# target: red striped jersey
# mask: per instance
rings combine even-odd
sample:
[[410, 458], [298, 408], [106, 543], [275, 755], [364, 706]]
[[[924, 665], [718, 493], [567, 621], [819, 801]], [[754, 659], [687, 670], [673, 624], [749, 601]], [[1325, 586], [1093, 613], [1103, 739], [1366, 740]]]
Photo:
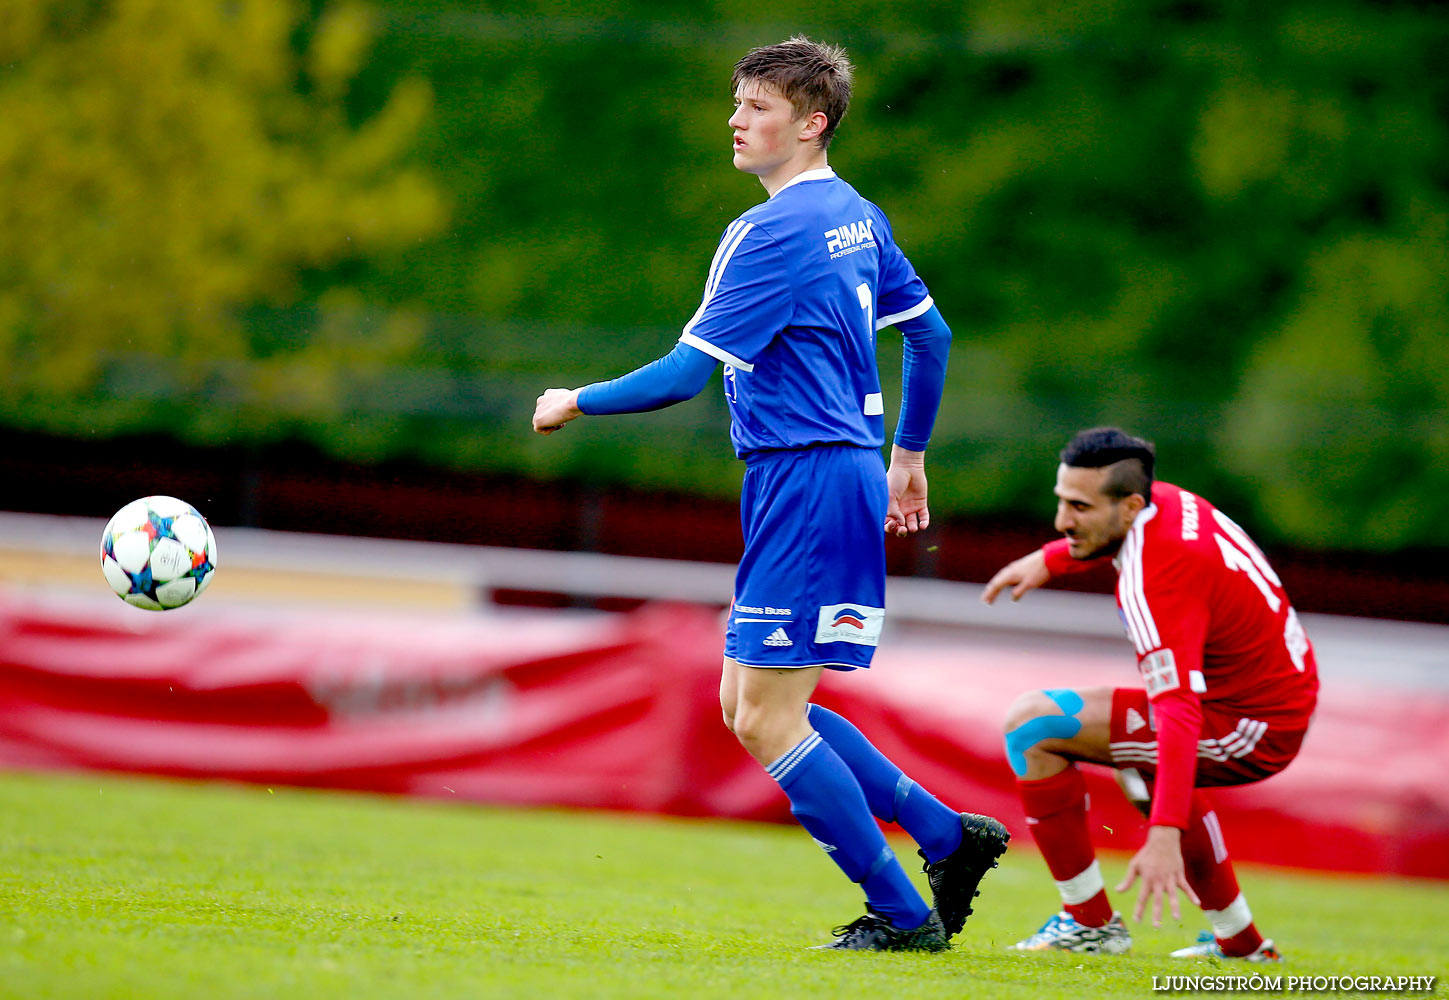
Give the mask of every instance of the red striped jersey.
[[[1313, 649], [1276, 572], [1244, 530], [1205, 499], [1170, 483], [1154, 483], [1151, 504], [1138, 514], [1113, 562], [1119, 573], [1116, 594], [1120, 617], [1135, 648], [1143, 684], [1160, 720], [1169, 715], [1186, 724], [1194, 716], [1200, 725], [1200, 702], [1254, 720], [1309, 716], [1316, 703], [1318, 682]], [[1078, 571], [1096, 563], [1072, 560], [1062, 539], [1045, 547], [1048, 571], [1054, 575]], [[1163, 761], [1158, 783], [1190, 779], [1191, 753], [1188, 760]]]

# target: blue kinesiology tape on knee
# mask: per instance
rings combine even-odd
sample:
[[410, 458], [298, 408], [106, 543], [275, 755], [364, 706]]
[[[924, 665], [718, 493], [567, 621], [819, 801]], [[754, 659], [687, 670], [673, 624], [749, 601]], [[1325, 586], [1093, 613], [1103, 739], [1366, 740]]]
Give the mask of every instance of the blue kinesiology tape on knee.
[[1042, 716], [1029, 720], [1006, 734], [1005, 741], [1010, 765], [1017, 776], [1023, 776], [1027, 773], [1026, 751], [1046, 739], [1066, 739], [1074, 736], [1081, 730], [1081, 721], [1075, 717], [1085, 704], [1077, 693], [1069, 689], [1052, 689], [1042, 692], [1056, 704], [1063, 714]]

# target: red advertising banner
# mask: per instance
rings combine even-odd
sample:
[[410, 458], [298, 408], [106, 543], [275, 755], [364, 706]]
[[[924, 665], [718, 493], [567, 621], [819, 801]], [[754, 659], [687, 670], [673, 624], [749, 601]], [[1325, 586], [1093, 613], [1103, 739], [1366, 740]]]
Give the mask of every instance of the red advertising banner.
[[[522, 615], [512, 618], [238, 610], [142, 614], [117, 602], [32, 605], [0, 602], [0, 767], [89, 768], [468, 799], [501, 804], [564, 806], [789, 821], [786, 799], [721, 724], [717, 694], [722, 635], [718, 616], [694, 608], [657, 607], [622, 616]], [[1286, 772], [1258, 786], [1215, 792], [1220, 820], [1237, 859], [1298, 866], [1449, 878], [1449, 700], [1327, 687], [1303, 754]], [[848, 715], [888, 756], [954, 808], [996, 814], [1019, 836], [1027, 834], [1002, 745], [1001, 718], [1014, 695], [1029, 688], [1132, 683], [1131, 657], [1019, 648], [999, 640], [884, 646], [870, 672], [826, 675], [817, 700]], [[1094, 828], [1103, 847], [1134, 848], [1143, 825], [1104, 769], [1089, 768]]]

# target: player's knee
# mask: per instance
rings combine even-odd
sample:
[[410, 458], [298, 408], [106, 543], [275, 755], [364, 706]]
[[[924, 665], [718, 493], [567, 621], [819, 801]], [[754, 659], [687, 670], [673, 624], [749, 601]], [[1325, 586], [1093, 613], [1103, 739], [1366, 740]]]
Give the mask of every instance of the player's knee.
[[735, 686], [722, 682], [719, 694], [719, 699], [722, 717], [726, 728], [733, 732], [735, 728], [735, 717], [737, 712], [738, 702]]
[[727, 717], [727, 725], [745, 747], [766, 740], [769, 729], [767, 713], [752, 710], [742, 706], [735, 714]]
[[1036, 718], [1059, 713], [1057, 706], [1042, 689], [1022, 692], [1011, 704], [1004, 718], [1003, 731], [1009, 733]]
[[783, 741], [788, 742], [789, 733], [797, 719], [792, 715], [786, 715], [768, 706], [740, 704], [733, 718], [731, 728], [736, 737], [745, 749], [760, 760], [781, 751]]
[[1033, 760], [1038, 760], [1044, 752], [1039, 745], [1048, 740], [1070, 740], [1082, 730], [1082, 723], [1078, 716], [1085, 703], [1077, 692], [1067, 689], [1026, 692], [1017, 698], [1007, 713], [1004, 742], [1009, 764], [1017, 777], [1026, 777], [1033, 769]]

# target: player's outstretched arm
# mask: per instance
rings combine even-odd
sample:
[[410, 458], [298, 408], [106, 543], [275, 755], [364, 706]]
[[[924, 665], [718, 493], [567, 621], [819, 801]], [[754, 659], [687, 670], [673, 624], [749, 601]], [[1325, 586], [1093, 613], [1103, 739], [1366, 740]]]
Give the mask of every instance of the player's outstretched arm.
[[888, 495], [888, 510], [884, 525], [885, 533], [902, 536], [926, 529], [930, 520], [927, 499], [927, 484], [924, 462], [924, 452], [911, 450], [893, 444], [890, 466], [887, 473]]
[[549, 434], [581, 415], [599, 415], [649, 411], [671, 405], [693, 397], [705, 386], [717, 363], [713, 357], [687, 344], [679, 343], [668, 355], [612, 381], [592, 384], [579, 389], [550, 389], [538, 398], [532, 428], [540, 434]]
[[577, 404], [579, 389], [550, 388], [537, 398], [535, 411], [532, 422], [533, 430], [540, 434], [547, 435], [562, 428], [564, 424], [575, 419], [582, 414]]
[[1002, 590], [1010, 586], [1012, 600], [1017, 601], [1029, 591], [1045, 585], [1052, 577], [1046, 566], [1045, 552], [1041, 549], [1037, 549], [1000, 569], [987, 584], [981, 596], [982, 602], [989, 605], [993, 603]]

